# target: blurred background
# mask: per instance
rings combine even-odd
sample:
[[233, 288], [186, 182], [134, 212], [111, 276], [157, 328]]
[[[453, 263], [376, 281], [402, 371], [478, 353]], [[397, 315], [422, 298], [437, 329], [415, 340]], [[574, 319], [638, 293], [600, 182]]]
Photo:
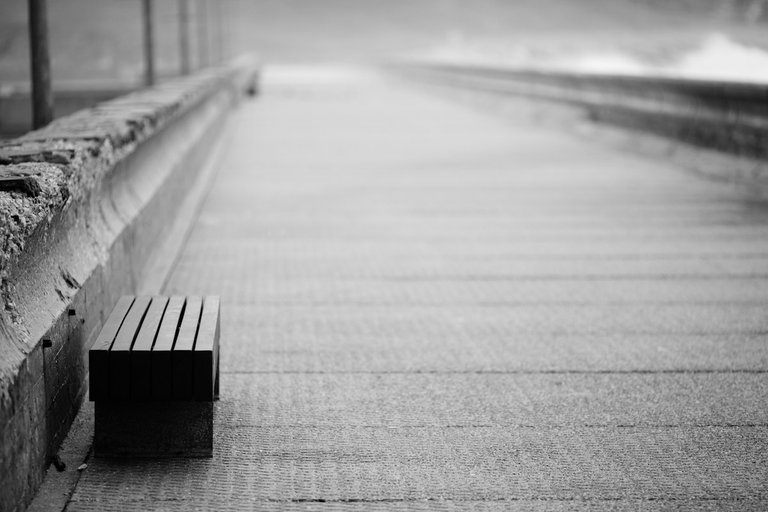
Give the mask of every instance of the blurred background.
[[[156, 77], [161, 80], [224, 61], [244, 52], [254, 53], [264, 64], [374, 63], [393, 58], [412, 58], [485, 62], [508, 66], [569, 68], [590, 72], [662, 74], [744, 81], [768, 81], [768, 34], [768, 0], [152, 0], [152, 9]], [[104, 98], [141, 85], [144, 70], [142, 38], [142, 0], [48, 0], [48, 17], [53, 85], [60, 98], [80, 89], [101, 90]], [[30, 79], [26, 0], [1, 0], [0, 5], [0, 96], [7, 104], [0, 107], [0, 123], [7, 126], [12, 113], [8, 108], [9, 97], [23, 95]], [[68, 108], [60, 100], [55, 114], [60, 115]], [[186, 58], [181, 48], [183, 38], [187, 41]]]

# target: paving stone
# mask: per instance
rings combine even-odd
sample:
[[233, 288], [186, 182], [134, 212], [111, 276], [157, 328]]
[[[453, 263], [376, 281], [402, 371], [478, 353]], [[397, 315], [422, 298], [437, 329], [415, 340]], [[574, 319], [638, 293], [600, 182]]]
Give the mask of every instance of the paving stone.
[[324, 334], [316, 332], [298, 334], [270, 329], [257, 330], [244, 324], [230, 323], [222, 350], [222, 364], [233, 372], [513, 372], [521, 373], [552, 372], [768, 372], [768, 357], [765, 337], [761, 335], [588, 335], [500, 334], [484, 327], [469, 332], [441, 331], [428, 336], [398, 324], [386, 329], [338, 329]]
[[522, 428], [494, 427], [451, 428], [439, 427], [394, 428], [336, 427], [273, 427], [219, 428], [212, 460], [201, 461], [175, 460], [130, 462], [94, 461], [82, 476], [71, 504], [108, 501], [119, 495], [122, 503], [164, 501], [204, 502], [214, 496], [222, 503], [239, 503], [241, 507], [260, 500], [292, 501], [401, 500], [415, 503], [430, 500], [469, 501], [530, 500], [656, 500], [660, 502], [684, 500], [765, 500], [768, 493], [768, 429], [764, 427], [648, 428]]
[[138, 511], [157, 510], [206, 511], [214, 509], [225, 511], [275, 511], [279, 512], [332, 511], [418, 511], [465, 511], [492, 512], [513, 510], [549, 512], [572, 511], [653, 511], [659, 510], [707, 512], [718, 511], [764, 510], [768, 504], [768, 500], [737, 499], [679, 499], [667, 500], [563, 499], [514, 499], [493, 501], [481, 500], [447, 500], [439, 499], [418, 501], [399, 499], [371, 500], [282, 500], [234, 500], [223, 502], [215, 497], [206, 497], [193, 502], [172, 499], [166, 500], [157, 499], [122, 502], [118, 504], [113, 502], [89, 501], [70, 502], [68, 510], [77, 511], [95, 510], [102, 511]]
[[713, 375], [700, 373], [644, 374], [463, 374], [445, 373], [427, 374], [401, 373], [369, 374], [309, 373], [300, 372], [284, 374], [224, 374], [221, 401], [217, 410], [217, 428], [260, 426], [271, 427], [307, 427], [356, 426], [380, 427], [419, 426], [447, 427], [502, 426], [655, 426], [768, 425], [768, 410], [762, 406], [768, 402], [768, 381], [762, 373], [726, 373]]
[[[579, 257], [572, 255], [554, 257], [543, 254], [530, 256], [500, 253], [481, 255], [465, 255], [454, 251], [418, 253], [409, 258], [401, 260], [395, 256], [404, 254], [391, 251], [384, 247], [365, 244], [350, 244], [333, 254], [313, 250], [312, 244], [285, 246], [281, 244], [235, 244], [242, 250], [234, 253], [225, 247], [201, 247], [195, 251], [195, 257], [183, 263], [177, 272], [185, 277], [207, 262], [226, 263], [269, 280], [287, 281], [326, 278], [331, 276], [336, 280], [370, 280], [449, 281], [454, 280], [511, 281], [594, 280], [652, 280], [671, 281], [720, 280], [738, 278], [768, 281], [768, 264], [763, 256], [745, 256], [737, 259], [719, 256], [680, 256], [675, 258], [603, 257]], [[195, 281], [194, 276], [184, 281]]]

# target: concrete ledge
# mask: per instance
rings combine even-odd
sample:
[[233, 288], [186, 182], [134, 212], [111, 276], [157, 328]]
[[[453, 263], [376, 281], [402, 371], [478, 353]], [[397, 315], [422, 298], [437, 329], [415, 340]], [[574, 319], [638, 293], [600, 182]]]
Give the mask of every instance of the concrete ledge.
[[220, 149], [229, 111], [247, 91], [254, 88], [255, 72], [251, 63], [242, 60], [225, 67], [214, 69], [122, 97], [61, 119], [44, 128], [0, 145], [0, 292], [4, 304], [0, 316], [0, 436], [3, 440], [0, 467], [0, 510], [21, 510], [29, 503], [84, 397], [87, 353], [102, 322], [120, 295], [158, 291], [184, 234], [193, 219], [212, 173], [209, 163], [214, 153]]
[[712, 82], [666, 78], [639, 77], [500, 69], [480, 66], [417, 63], [395, 67], [398, 72], [433, 84], [477, 91], [500, 96], [517, 96], [556, 102], [582, 109], [590, 120], [655, 134], [709, 151], [732, 155], [743, 160], [751, 160], [749, 173], [720, 177], [729, 181], [748, 180], [747, 185], [768, 191], [768, 117], [768, 85], [722, 82]]

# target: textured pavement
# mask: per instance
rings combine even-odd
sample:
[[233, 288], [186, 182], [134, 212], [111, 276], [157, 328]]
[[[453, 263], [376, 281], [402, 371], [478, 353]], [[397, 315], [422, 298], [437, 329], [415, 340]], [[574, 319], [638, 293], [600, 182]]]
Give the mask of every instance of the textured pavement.
[[288, 80], [268, 71], [265, 95], [244, 105], [235, 120], [231, 145], [203, 211], [166, 287], [166, 293], [221, 295], [222, 299], [222, 397], [216, 408], [214, 457], [209, 460], [119, 461], [94, 458], [84, 472], [66, 510], [615, 510], [762, 510], [768, 506], [768, 211], [725, 184], [709, 182], [658, 159], [629, 154], [514, 116], [495, 116], [362, 75], [336, 81], [327, 75]]

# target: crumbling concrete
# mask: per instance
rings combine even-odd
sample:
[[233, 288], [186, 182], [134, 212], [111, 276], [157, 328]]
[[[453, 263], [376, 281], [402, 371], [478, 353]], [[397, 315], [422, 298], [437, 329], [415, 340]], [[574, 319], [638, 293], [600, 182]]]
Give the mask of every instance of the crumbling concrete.
[[0, 311], [0, 436], [3, 440], [0, 456], [0, 510], [22, 510], [34, 494], [50, 460], [67, 431], [85, 393], [86, 354], [105, 315], [121, 294], [153, 288], [145, 269], [158, 267], [156, 260], [173, 258], [166, 240], [173, 238], [171, 230], [190, 225], [191, 219], [177, 219], [178, 212], [188, 212], [197, 183], [206, 177], [205, 161], [219, 143], [229, 110], [251, 87], [255, 76], [252, 64], [244, 60], [122, 97], [60, 119], [44, 128], [0, 145], [0, 292], [3, 306]]

